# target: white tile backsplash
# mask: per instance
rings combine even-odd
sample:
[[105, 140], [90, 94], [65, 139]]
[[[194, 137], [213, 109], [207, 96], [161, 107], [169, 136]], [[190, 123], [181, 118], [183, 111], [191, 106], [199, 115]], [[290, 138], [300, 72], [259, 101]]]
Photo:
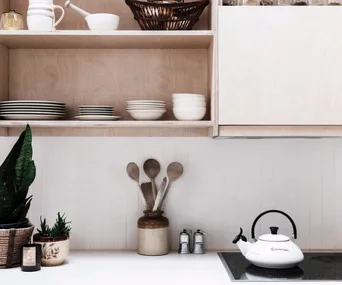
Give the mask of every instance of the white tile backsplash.
[[[152, 157], [160, 160], [163, 175], [169, 162], [178, 160], [184, 165], [185, 171], [184, 176], [172, 186], [166, 205], [166, 214], [170, 221], [170, 232], [173, 248], [178, 248], [178, 234], [182, 228], [203, 229], [210, 234], [207, 238], [207, 247], [211, 249], [231, 249], [235, 246], [230, 242], [238, 232], [240, 226], [244, 228], [246, 235], [250, 238], [250, 227], [255, 217], [262, 211], [273, 208], [281, 209], [291, 215], [297, 224], [299, 233], [298, 244], [304, 249], [342, 249], [342, 174], [342, 139], [307, 140], [303, 139], [243, 140], [216, 140], [205, 138], [88, 138], [34, 137], [34, 157], [37, 167], [37, 177], [31, 189], [34, 198], [29, 217], [37, 227], [41, 214], [52, 223], [58, 211], [65, 212], [72, 221], [72, 249], [136, 249], [136, 222], [142, 211], [138, 196], [136, 185], [128, 178], [125, 169], [128, 162], [135, 161], [141, 167], [145, 159]], [[268, 226], [279, 225], [282, 232], [291, 236], [292, 230], [290, 224], [282, 216], [270, 215], [261, 219], [256, 229], [257, 235], [268, 230]], [[3, 160], [16, 138], [0, 138], [0, 160]], [[159, 183], [163, 176], [159, 175]], [[147, 181], [146, 175], [141, 176]]]

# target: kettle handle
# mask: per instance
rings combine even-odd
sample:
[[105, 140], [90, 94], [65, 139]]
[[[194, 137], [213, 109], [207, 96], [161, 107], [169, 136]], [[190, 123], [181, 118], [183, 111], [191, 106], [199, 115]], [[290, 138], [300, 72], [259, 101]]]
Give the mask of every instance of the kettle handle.
[[292, 225], [293, 229], [293, 238], [296, 239], [297, 239], [297, 229], [294, 221], [293, 220], [289, 215], [282, 211], [278, 210], [269, 210], [267, 211], [266, 211], [257, 216], [252, 225], [251, 232], [251, 238], [254, 239], [255, 239], [255, 228], [256, 224], [260, 218], [266, 214], [271, 213], [278, 213], [283, 215], [288, 218]]

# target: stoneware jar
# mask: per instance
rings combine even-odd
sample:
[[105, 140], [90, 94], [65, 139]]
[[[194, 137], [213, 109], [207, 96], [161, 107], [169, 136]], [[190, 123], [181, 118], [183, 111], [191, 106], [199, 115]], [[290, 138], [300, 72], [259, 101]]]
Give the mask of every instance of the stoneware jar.
[[145, 215], [138, 219], [138, 254], [149, 256], [154, 256], [165, 255], [169, 253], [169, 239], [168, 235], [169, 221], [166, 217], [163, 216], [163, 212], [157, 211], [159, 212], [144, 211]]
[[55, 238], [43, 237], [36, 233], [33, 237], [33, 244], [40, 244], [42, 248], [41, 254], [42, 258], [41, 262], [42, 266], [55, 266], [62, 265], [65, 261], [69, 254], [69, 239], [65, 236], [57, 237]]

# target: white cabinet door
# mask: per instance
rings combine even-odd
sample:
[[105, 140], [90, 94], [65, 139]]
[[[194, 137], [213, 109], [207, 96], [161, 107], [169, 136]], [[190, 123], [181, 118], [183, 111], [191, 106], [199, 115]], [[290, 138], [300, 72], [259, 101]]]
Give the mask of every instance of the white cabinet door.
[[342, 125], [342, 7], [291, 7], [220, 7], [219, 12], [219, 125]]

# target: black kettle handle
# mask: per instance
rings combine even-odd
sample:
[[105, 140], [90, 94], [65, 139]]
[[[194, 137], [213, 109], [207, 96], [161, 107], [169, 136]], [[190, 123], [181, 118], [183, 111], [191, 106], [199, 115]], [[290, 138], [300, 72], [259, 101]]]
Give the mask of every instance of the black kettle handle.
[[289, 215], [282, 211], [278, 210], [270, 210], [266, 211], [257, 216], [252, 225], [251, 232], [251, 238], [254, 239], [255, 239], [255, 228], [256, 224], [261, 217], [269, 213], [278, 213], [283, 215], [288, 218], [292, 225], [293, 229], [293, 238], [296, 239], [297, 239], [297, 229], [295, 223], [291, 217]]

